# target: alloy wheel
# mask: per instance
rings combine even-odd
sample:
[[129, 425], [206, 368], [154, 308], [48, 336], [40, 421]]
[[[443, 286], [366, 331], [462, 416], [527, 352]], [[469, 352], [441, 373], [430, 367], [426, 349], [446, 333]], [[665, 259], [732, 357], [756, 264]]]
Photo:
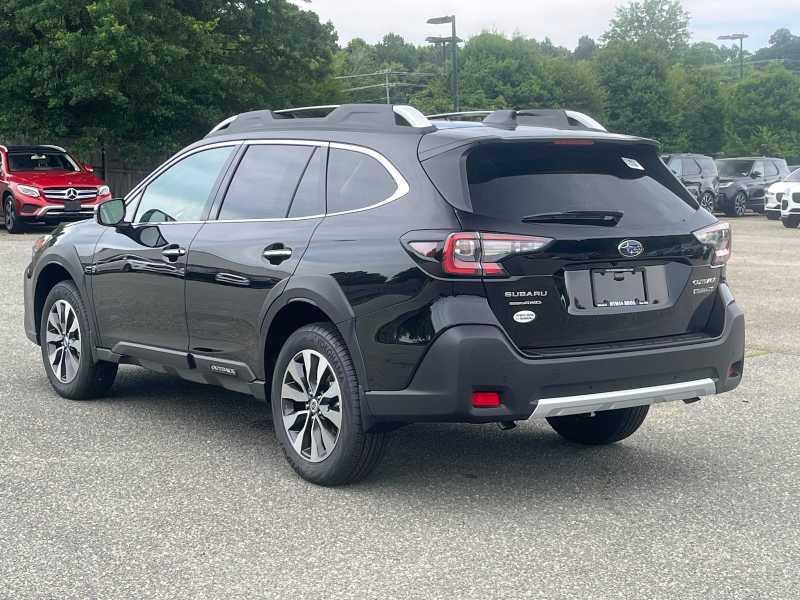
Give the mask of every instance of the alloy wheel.
[[15, 228], [14, 227], [14, 210], [13, 203], [11, 199], [7, 199], [6, 201], [4, 213], [5, 213], [5, 226], [8, 232]]
[[700, 205], [709, 212], [713, 213], [715, 207], [714, 196], [710, 192], [706, 192], [701, 196]]
[[294, 451], [304, 459], [310, 462], [320, 462], [329, 457], [339, 438], [342, 421], [342, 407], [340, 386], [330, 363], [322, 354], [313, 350], [301, 350], [289, 361], [283, 378], [281, 390], [281, 413], [283, 417], [283, 426]]
[[734, 211], [737, 216], [742, 216], [745, 214], [747, 206], [747, 195], [743, 192], [739, 192], [736, 196], [734, 200]]
[[81, 335], [80, 326], [75, 309], [65, 300], [59, 299], [51, 307], [48, 315], [45, 339], [50, 366], [54, 375], [61, 383], [70, 383], [77, 375], [80, 364], [81, 354]]

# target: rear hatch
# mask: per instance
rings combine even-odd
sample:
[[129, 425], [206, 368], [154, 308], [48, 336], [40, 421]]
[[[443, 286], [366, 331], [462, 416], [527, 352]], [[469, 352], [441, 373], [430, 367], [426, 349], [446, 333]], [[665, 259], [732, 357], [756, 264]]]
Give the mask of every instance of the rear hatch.
[[651, 340], [670, 341], [703, 336], [715, 299], [721, 269], [711, 267], [711, 253], [692, 233], [716, 221], [702, 210], [661, 161], [652, 143], [570, 139], [484, 142], [422, 163], [443, 195], [452, 197], [456, 188], [441, 181], [447, 159], [461, 171], [463, 196], [452, 201], [465, 232], [490, 232], [551, 239], [540, 250], [513, 252], [501, 258], [503, 272], [483, 277], [486, 295], [498, 320], [515, 344], [530, 354], [550, 354]]

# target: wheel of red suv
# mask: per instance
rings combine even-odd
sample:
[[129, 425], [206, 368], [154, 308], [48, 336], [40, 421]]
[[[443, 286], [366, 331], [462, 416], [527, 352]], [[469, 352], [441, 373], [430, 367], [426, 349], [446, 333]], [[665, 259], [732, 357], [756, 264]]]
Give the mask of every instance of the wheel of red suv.
[[547, 418], [548, 422], [555, 431], [563, 437], [573, 442], [589, 445], [601, 445], [614, 443], [630, 436], [640, 427], [648, 413], [649, 405], [628, 408]]
[[117, 372], [117, 364], [106, 362], [94, 362], [92, 358], [91, 339], [91, 328], [83, 302], [75, 285], [70, 282], [60, 282], [54, 286], [46, 298], [42, 312], [40, 331], [40, 342], [42, 357], [48, 378], [52, 386], [59, 395], [68, 399], [79, 400], [91, 399], [105, 394], [113, 383]]
[[800, 223], [800, 217], [796, 216], [790, 216], [782, 219], [783, 227], [790, 228], [797, 228]]
[[713, 213], [715, 206], [715, 201], [714, 194], [710, 192], [705, 192], [700, 199], [700, 205], [709, 212]]
[[8, 232], [13, 234], [20, 233], [23, 229], [23, 225], [16, 212], [15, 203], [11, 196], [6, 196], [4, 206], [4, 217], [5, 227]]
[[746, 213], [747, 205], [747, 194], [743, 191], [739, 191], [736, 195], [726, 211], [727, 216], [730, 216], [742, 217]]
[[283, 346], [276, 363], [273, 377], [271, 398], [274, 427], [278, 440], [289, 463], [300, 476], [313, 483], [331, 486], [354, 482], [366, 477], [379, 461], [385, 448], [386, 434], [382, 432], [366, 432], [363, 424], [357, 376], [348, 350], [334, 326], [323, 322], [303, 327], [292, 334]]

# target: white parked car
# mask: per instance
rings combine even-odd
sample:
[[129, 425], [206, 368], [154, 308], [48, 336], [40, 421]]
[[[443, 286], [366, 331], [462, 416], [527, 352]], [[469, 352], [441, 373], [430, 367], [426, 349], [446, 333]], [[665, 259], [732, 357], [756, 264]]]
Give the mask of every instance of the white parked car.
[[778, 220], [781, 216], [781, 204], [784, 194], [792, 187], [797, 188], [800, 183], [800, 169], [796, 169], [781, 181], [773, 184], [768, 188], [765, 199], [765, 213], [768, 219], [773, 220]]
[[800, 224], [800, 183], [790, 183], [781, 196], [780, 214], [780, 218], [784, 226], [788, 228], [797, 228]]

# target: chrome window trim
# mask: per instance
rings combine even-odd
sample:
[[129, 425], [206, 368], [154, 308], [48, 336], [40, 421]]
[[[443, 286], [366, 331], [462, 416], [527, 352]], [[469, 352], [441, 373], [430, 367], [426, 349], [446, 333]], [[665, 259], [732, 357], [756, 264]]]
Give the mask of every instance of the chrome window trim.
[[202, 150], [225, 146], [242, 145], [291, 145], [312, 146], [338, 149], [362, 153], [371, 157], [381, 164], [394, 180], [397, 186], [395, 190], [388, 198], [368, 206], [349, 210], [298, 217], [250, 219], [211, 219], [195, 221], [183, 221], [149, 222], [145, 225], [166, 225], [222, 223], [267, 222], [296, 221], [343, 215], [367, 211], [387, 204], [408, 194], [410, 190], [408, 182], [390, 160], [380, 153], [370, 148], [353, 144], [315, 140], [289, 139], [266, 139], [240, 140], [210, 144], [173, 157], [164, 163], [160, 167], [128, 193], [125, 197], [126, 209], [130, 199], [144, 187], [169, 167], [183, 159]]

